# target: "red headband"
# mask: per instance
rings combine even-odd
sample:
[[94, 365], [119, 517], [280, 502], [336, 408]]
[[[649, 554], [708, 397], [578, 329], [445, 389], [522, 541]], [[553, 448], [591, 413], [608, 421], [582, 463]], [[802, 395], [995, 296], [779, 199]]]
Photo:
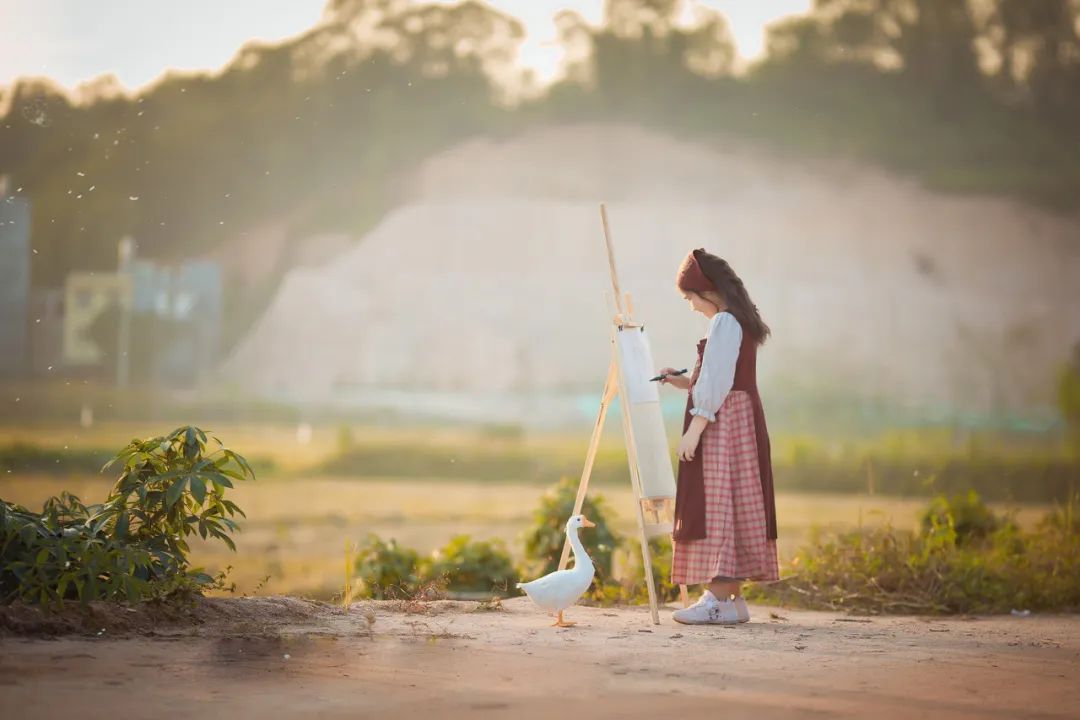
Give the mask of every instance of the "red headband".
[[702, 270], [694, 253], [704, 252], [703, 248], [689, 253], [680, 266], [677, 278], [677, 287], [684, 292], [716, 292], [716, 287], [707, 277]]

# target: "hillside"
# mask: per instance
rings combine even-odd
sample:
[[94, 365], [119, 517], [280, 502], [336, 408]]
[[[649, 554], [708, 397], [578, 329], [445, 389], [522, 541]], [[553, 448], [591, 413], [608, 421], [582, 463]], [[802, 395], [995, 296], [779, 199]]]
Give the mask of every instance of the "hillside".
[[[713, 146], [689, 143], [632, 127], [597, 124], [534, 130], [503, 141], [473, 141], [443, 152], [421, 166], [410, 184], [410, 199], [332, 263], [290, 271], [266, 313], [224, 366], [225, 375], [256, 389], [305, 400], [346, 399], [417, 390], [486, 397], [495, 405], [501, 398], [595, 391], [602, 381], [608, 355], [605, 293], [609, 288], [596, 203], [608, 201], [622, 278], [650, 332], [657, 363], [688, 364], [702, 327], [673, 289], [674, 270], [687, 249], [702, 246], [727, 258], [743, 276], [775, 333], [762, 356], [764, 384], [772, 393], [846, 391], [861, 397], [981, 412], [1031, 409], [1051, 403], [1053, 375], [1080, 334], [1080, 317], [1070, 310], [1080, 304], [1080, 224], [1010, 200], [939, 195], [885, 172], [848, 164], [788, 161], [731, 139]], [[533, 412], [526, 400], [515, 415]]]

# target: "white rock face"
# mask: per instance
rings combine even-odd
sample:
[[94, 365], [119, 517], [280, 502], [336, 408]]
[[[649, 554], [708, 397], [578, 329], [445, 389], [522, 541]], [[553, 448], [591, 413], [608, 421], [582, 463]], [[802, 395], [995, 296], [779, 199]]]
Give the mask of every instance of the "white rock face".
[[574, 126], [536, 131], [501, 142], [477, 140], [430, 159], [415, 179], [415, 195], [345, 254], [323, 266], [290, 273], [265, 315], [226, 363], [222, 372], [251, 387], [301, 400], [397, 398], [406, 407], [420, 395], [432, 410], [479, 398], [508, 417], [528, 419], [539, 399], [577, 392], [600, 392], [610, 353], [609, 277], [598, 211], [599, 200], [607, 201], [623, 289], [632, 293], [637, 316], [647, 323], [657, 364], [689, 365], [705, 322], [691, 313], [672, 285], [678, 264], [688, 250], [701, 246], [730, 260], [775, 332], [760, 357], [764, 395], [847, 386], [861, 394], [976, 412], [1027, 409], [1051, 403], [1054, 374], [1080, 336], [1080, 222], [1000, 199], [938, 195], [876, 170], [793, 163], [735, 145], [706, 147], [623, 126]]

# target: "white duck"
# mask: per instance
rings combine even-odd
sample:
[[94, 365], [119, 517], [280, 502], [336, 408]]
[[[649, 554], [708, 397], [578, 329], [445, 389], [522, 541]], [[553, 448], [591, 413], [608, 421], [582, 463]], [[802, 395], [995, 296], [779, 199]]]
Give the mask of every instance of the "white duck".
[[557, 620], [553, 625], [559, 627], [570, 627], [576, 623], [563, 620], [563, 611], [575, 603], [591, 584], [595, 571], [593, 563], [578, 538], [578, 530], [583, 527], [596, 527], [583, 515], [574, 515], [567, 521], [566, 530], [573, 552], [575, 563], [572, 569], [556, 571], [530, 582], [517, 584], [538, 606], [550, 612], [557, 612]]

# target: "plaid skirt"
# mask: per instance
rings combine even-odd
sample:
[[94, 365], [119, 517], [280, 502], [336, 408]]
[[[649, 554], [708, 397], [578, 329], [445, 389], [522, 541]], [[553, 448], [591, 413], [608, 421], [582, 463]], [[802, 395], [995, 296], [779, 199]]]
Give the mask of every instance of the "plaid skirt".
[[685, 585], [707, 583], [716, 577], [744, 580], [773, 581], [778, 579], [778, 563], [776, 541], [767, 538], [767, 521], [760, 476], [752, 404], [748, 394], [739, 390], [729, 393], [716, 418], [704, 431], [697, 452], [702, 453], [705, 498], [706, 538], [673, 543], [672, 582]]

